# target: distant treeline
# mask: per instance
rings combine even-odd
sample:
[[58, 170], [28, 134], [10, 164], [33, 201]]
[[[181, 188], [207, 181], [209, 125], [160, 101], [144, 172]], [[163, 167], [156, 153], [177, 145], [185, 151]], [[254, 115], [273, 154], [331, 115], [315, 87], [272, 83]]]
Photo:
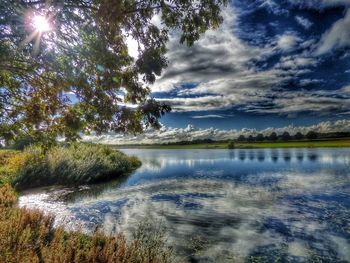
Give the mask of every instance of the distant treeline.
[[257, 134], [256, 136], [250, 135], [246, 137], [244, 135], [240, 135], [235, 141], [240, 142], [261, 142], [265, 141], [269, 142], [284, 141], [292, 141], [307, 140], [326, 139], [330, 139], [341, 138], [350, 137], [350, 132], [345, 132], [323, 133], [319, 133], [312, 131], [307, 132], [306, 134], [302, 134], [301, 132], [297, 132], [296, 134], [292, 135], [290, 135], [290, 133], [286, 131], [279, 135], [278, 136], [276, 132], [273, 132], [269, 135], [264, 135], [261, 133]]
[[343, 138], [350, 137], [350, 132], [343, 132], [323, 133], [319, 133], [312, 131], [310, 131], [305, 134], [298, 132], [291, 136], [289, 132], [285, 132], [279, 135], [275, 132], [270, 133], [272, 134], [266, 135], [259, 133], [256, 135], [251, 135], [247, 136], [241, 135], [237, 138], [232, 140], [220, 140], [220, 141], [209, 139], [200, 139], [188, 141], [184, 141], [164, 143], [158, 145], [188, 145], [199, 144], [222, 143], [226, 143], [230, 141], [249, 143], [250, 142], [267, 142], [288, 141], [315, 140]]

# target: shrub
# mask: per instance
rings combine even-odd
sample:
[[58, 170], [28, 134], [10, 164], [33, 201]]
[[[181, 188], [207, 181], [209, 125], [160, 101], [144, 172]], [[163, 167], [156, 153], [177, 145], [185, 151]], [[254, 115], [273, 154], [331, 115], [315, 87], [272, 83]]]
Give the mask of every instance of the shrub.
[[9, 146], [12, 148], [16, 150], [23, 150], [27, 147], [34, 144], [35, 142], [33, 138], [29, 136], [26, 136], [22, 135], [15, 139], [11, 145]]
[[66, 147], [53, 147], [43, 154], [41, 149], [37, 147], [29, 147], [25, 152], [26, 157], [22, 166], [14, 182], [15, 187], [19, 189], [55, 184], [72, 185], [93, 183], [105, 180], [128, 173], [140, 166], [141, 162], [135, 157], [130, 157], [119, 151], [107, 146], [92, 144], [77, 144]]
[[11, 182], [15, 177], [18, 171], [22, 166], [25, 159], [25, 154], [21, 152], [17, 151], [5, 150], [0, 150], [0, 186]]

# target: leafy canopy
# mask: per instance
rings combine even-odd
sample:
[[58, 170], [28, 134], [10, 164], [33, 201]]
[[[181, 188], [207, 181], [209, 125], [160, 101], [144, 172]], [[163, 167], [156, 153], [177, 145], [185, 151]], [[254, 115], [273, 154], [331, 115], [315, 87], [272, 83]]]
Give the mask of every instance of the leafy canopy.
[[[78, 139], [80, 132], [88, 133], [92, 131], [99, 133], [108, 131], [123, 132], [141, 132], [146, 127], [159, 128], [159, 117], [171, 110], [169, 106], [161, 104], [151, 98], [149, 85], [153, 84], [162, 71], [167, 66], [166, 47], [170, 30], [176, 30], [181, 33], [180, 41], [190, 46], [207, 30], [218, 27], [222, 20], [219, 8], [228, 1], [226, 0], [62, 0], [0, 0], [0, 137], [9, 138], [25, 134], [42, 141], [53, 141], [60, 135], [70, 140]], [[135, 59], [128, 54], [127, 39], [133, 39], [137, 42], [139, 55]], [[161, 23], [155, 24], [156, 16]]]

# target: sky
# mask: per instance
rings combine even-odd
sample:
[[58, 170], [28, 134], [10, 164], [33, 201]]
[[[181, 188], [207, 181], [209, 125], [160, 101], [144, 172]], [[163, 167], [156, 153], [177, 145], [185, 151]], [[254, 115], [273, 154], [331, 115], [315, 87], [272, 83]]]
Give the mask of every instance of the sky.
[[[231, 139], [241, 134], [250, 134], [288, 131], [292, 133], [314, 130], [321, 132], [350, 131], [350, 0], [232, 0], [222, 11], [224, 21], [219, 29], [207, 31], [192, 48], [179, 44], [179, 32], [171, 32], [167, 56], [170, 64], [151, 88], [153, 97], [172, 106], [173, 111], [161, 118], [162, 127], [161, 131], [149, 130], [137, 136], [129, 135], [108, 134], [87, 137], [84, 139], [116, 144], [157, 143], [208, 138], [215, 140]], [[154, 24], [160, 23], [155, 17]]]
[[190, 124], [200, 128], [237, 129], [248, 128], [265, 129], [269, 127], [282, 127], [292, 125], [311, 125], [326, 121], [333, 121], [350, 118], [350, 0], [232, 0], [222, 12], [225, 21], [218, 30], [207, 32], [192, 48], [179, 44], [178, 33], [173, 32], [168, 47], [169, 66], [152, 87], [152, 96], [158, 100], [170, 104], [174, 110], [161, 119], [162, 124], [168, 127], [183, 128]]

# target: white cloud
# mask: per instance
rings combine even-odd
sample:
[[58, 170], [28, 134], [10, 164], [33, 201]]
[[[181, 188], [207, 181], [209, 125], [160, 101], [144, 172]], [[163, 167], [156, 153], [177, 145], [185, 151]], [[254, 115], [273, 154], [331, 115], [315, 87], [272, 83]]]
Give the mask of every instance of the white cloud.
[[317, 64], [317, 60], [314, 58], [303, 56], [305, 57], [298, 55], [300, 56], [291, 56], [283, 57], [277, 65], [277, 67], [280, 67], [286, 69], [295, 69], [307, 67], [312, 66], [316, 66]]
[[220, 115], [213, 114], [209, 114], [207, 115], [200, 115], [194, 116], [191, 118], [195, 119], [199, 119], [214, 118], [225, 118], [224, 116]]
[[[281, 53], [281, 49], [285, 52], [291, 51], [295, 48], [308, 48], [314, 44], [313, 40], [304, 41], [293, 32], [288, 32], [264, 47], [253, 46], [241, 40], [236, 34], [236, 10], [230, 6], [223, 11], [224, 23], [217, 31], [208, 31], [191, 49], [178, 44], [178, 35], [173, 35], [169, 44], [169, 66], [152, 87], [152, 92], [168, 92], [172, 91], [179, 96], [172, 95], [168, 97], [163, 96], [157, 100], [170, 104], [174, 111], [191, 111], [216, 110], [243, 106], [249, 104], [258, 104], [259, 102], [270, 101], [271, 96], [279, 95], [273, 90], [301, 75], [309, 72], [309, 67], [316, 66], [318, 61], [315, 57], [311, 57], [307, 52], [297, 55], [282, 57], [276, 65], [264, 71], [254, 64], [254, 61], [261, 61], [273, 55]], [[198, 86], [186, 87], [186, 83], [194, 83]]]
[[318, 45], [317, 49], [315, 53], [317, 55], [321, 55], [329, 52], [336, 48], [346, 47], [350, 47], [350, 8], [349, 8], [344, 18], [341, 19], [334, 23], [332, 27], [328, 31], [324, 33]]
[[304, 17], [300, 16], [296, 16], [295, 18], [298, 23], [304, 27], [304, 28], [308, 29], [314, 24], [311, 21]]
[[205, 139], [218, 140], [228, 140], [236, 138], [242, 134], [246, 136], [253, 135], [260, 133], [267, 135], [271, 134], [271, 131], [281, 135], [284, 131], [288, 131], [290, 134], [294, 134], [300, 131], [304, 134], [311, 130], [322, 133], [335, 132], [350, 132], [350, 120], [339, 120], [334, 122], [326, 121], [328, 122], [322, 122], [318, 124], [309, 126], [290, 126], [279, 128], [267, 128], [262, 130], [252, 129], [244, 129], [238, 130], [234, 129], [228, 130], [222, 130], [214, 128], [205, 128], [207, 129], [195, 128], [192, 124], [184, 128], [178, 128], [164, 127], [160, 130], [149, 130], [144, 133], [135, 136], [115, 134], [106, 134], [98, 136], [91, 135], [83, 137], [83, 140], [98, 143], [122, 145], [133, 144], [158, 144], [175, 142], [180, 141], [189, 141]]
[[274, 52], [272, 47], [268, 47], [260, 48], [249, 45], [238, 38], [234, 33], [236, 29], [236, 17], [235, 10], [229, 5], [223, 12], [224, 22], [219, 29], [208, 31], [200, 40], [195, 43], [193, 47], [188, 48], [178, 43], [179, 37], [176, 33], [171, 37], [168, 49], [169, 66], [152, 87], [152, 91], [157, 92], [161, 91], [164, 92], [172, 90], [181, 83], [206, 83], [223, 79], [229, 80], [234, 79], [238, 81], [243, 77], [244, 78], [248, 75], [252, 75], [256, 72], [251, 68], [250, 64], [252, 60], [259, 60], [270, 55]]
[[301, 5], [313, 8], [323, 8], [327, 7], [338, 6], [342, 5], [349, 6], [350, 4], [350, 0], [289, 0], [289, 2], [291, 2], [293, 4]]
[[287, 33], [279, 37], [277, 44], [278, 48], [279, 48], [284, 51], [290, 51], [294, 49], [298, 43], [299, 41], [300, 43], [300, 38], [295, 35], [291, 33]]

